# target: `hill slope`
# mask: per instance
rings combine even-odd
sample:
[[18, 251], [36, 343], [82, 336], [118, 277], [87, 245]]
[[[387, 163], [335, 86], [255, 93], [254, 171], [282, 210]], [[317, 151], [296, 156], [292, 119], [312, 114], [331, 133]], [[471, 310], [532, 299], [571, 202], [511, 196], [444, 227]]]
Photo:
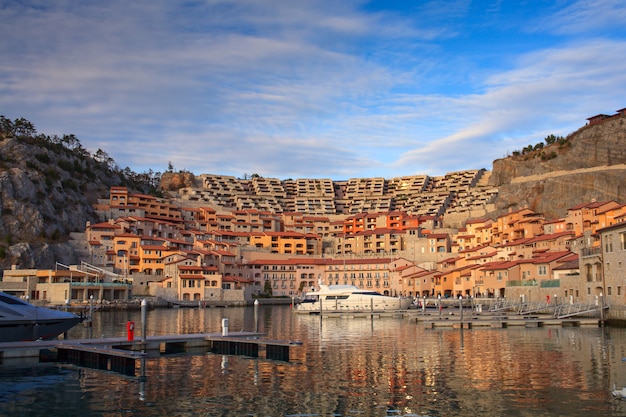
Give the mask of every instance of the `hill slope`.
[[101, 149], [94, 155], [90, 155], [73, 135], [65, 135], [61, 138], [37, 135], [34, 126], [23, 118], [13, 122], [0, 116], [0, 268], [5, 269], [17, 263], [21, 268], [44, 267], [53, 267], [57, 261], [66, 264], [79, 262], [80, 258], [68, 241], [70, 232], [84, 232], [86, 222], [98, 220], [93, 208], [97, 200], [108, 196], [110, 185], [126, 185], [132, 188], [138, 188], [123, 172], [116, 168], [112, 160]]

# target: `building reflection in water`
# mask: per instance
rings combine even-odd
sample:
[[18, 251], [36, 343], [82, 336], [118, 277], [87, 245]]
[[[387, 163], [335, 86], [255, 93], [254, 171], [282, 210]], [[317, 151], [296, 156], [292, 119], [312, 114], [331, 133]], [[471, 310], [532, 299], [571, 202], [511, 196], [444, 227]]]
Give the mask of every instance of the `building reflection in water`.
[[[626, 385], [626, 367], [623, 363], [626, 329], [582, 328], [436, 329], [425, 329], [419, 323], [399, 318], [321, 319], [317, 316], [293, 315], [288, 307], [262, 307], [258, 310], [259, 321], [255, 323], [253, 308], [225, 309], [187, 309], [150, 311], [148, 315], [148, 334], [220, 332], [221, 319], [228, 316], [231, 329], [253, 331], [256, 325], [271, 338], [299, 340], [304, 344], [292, 348], [290, 363], [200, 352], [148, 359], [141, 366], [142, 378], [132, 379], [91, 370], [81, 370], [81, 390], [95, 394], [88, 401], [96, 409], [118, 410], [122, 400], [129, 409], [140, 410], [146, 415], [180, 414], [182, 409], [189, 415], [340, 415], [379, 416], [388, 414], [494, 416], [517, 414], [550, 416], [621, 415], [626, 411], [625, 402], [611, 401], [610, 392], [613, 382], [619, 387]], [[94, 322], [98, 333], [115, 333], [134, 313], [117, 312]]]

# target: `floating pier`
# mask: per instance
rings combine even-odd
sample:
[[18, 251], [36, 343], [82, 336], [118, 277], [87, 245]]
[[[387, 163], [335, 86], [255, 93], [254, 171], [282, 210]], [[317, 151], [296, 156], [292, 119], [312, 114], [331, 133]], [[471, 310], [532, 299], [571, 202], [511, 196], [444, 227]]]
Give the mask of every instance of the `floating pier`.
[[415, 318], [418, 323], [423, 323], [424, 327], [428, 329], [441, 328], [464, 328], [468, 329], [481, 328], [506, 328], [521, 327], [530, 328], [554, 326], [567, 327], [571, 327], [592, 326], [599, 327], [603, 324], [599, 318], [587, 317], [583, 317], [560, 319], [549, 316], [536, 316], [532, 317], [510, 316], [491, 316], [466, 318], [464, 319], [458, 316], [444, 316], [440, 318], [436, 317], [422, 316]]
[[137, 360], [156, 357], [164, 354], [181, 353], [202, 348], [211, 353], [227, 355], [238, 355], [256, 358], [261, 357], [260, 351], [265, 351], [264, 358], [269, 360], [290, 361], [290, 347], [302, 345], [302, 342], [264, 339], [263, 334], [250, 332], [239, 332], [224, 336], [218, 333], [209, 333], [151, 336], [136, 341], [121, 337], [113, 338], [12, 342], [0, 343], [0, 366], [14, 360], [23, 363], [25, 358], [35, 362], [57, 361], [97, 369], [114, 371], [133, 376]]
[[553, 326], [569, 327], [592, 326], [602, 326], [603, 322], [602, 315], [598, 316], [599, 309], [591, 310], [587, 315], [579, 313], [558, 317], [552, 314], [517, 314], [513, 312], [507, 313], [503, 311], [492, 312], [488, 311], [478, 313], [466, 307], [462, 309], [456, 308], [446, 308], [440, 311], [433, 309], [419, 309], [397, 310], [382, 312], [356, 311], [326, 311], [316, 314], [325, 319], [354, 319], [365, 318], [370, 319], [393, 318], [401, 318], [423, 324], [425, 328], [465, 328], [469, 329], [476, 328], [542, 327]]

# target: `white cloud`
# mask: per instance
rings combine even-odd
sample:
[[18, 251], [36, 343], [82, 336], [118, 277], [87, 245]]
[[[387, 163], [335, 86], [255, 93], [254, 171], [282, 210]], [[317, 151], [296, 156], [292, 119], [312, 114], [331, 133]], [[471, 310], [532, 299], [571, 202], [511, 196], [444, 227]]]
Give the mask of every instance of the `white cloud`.
[[580, 0], [548, 16], [540, 22], [540, 26], [544, 31], [547, 27], [557, 33], [565, 34], [576, 33], [585, 33], [599, 31], [603, 32], [615, 28], [623, 31], [626, 20], [626, 6], [623, 1], [617, 0], [598, 0], [592, 1]]

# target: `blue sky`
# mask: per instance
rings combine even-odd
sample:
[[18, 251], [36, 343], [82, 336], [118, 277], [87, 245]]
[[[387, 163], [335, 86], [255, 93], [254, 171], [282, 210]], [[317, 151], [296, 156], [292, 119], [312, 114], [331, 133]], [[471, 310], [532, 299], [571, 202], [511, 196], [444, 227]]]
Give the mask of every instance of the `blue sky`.
[[584, 125], [588, 117], [626, 107], [626, 9], [624, 1], [464, 1], [246, 0], [20, 1], [0, 0], [0, 113], [11, 119], [23, 117], [33, 122], [41, 134], [75, 134], [88, 151], [105, 150], [121, 168], [129, 167], [135, 171], [165, 171], [170, 161], [175, 170], [238, 176], [255, 174], [279, 178], [313, 178], [394, 177], [417, 174], [441, 175], [455, 170], [492, 168], [492, 162], [552, 134], [565, 136]]

